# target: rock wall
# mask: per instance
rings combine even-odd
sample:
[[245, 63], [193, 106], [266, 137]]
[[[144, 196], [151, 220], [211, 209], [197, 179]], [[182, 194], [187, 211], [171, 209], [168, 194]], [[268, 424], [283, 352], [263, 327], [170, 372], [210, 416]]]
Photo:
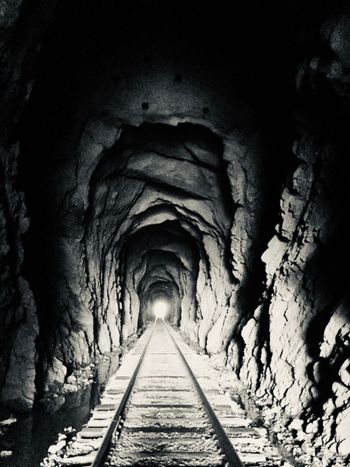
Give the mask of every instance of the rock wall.
[[[266, 266], [266, 290], [261, 304], [243, 328], [244, 355], [239, 372], [241, 380], [251, 388], [260, 406], [274, 406], [278, 408], [271, 420], [283, 414], [283, 422], [293, 430], [302, 447], [294, 453], [301, 456], [306, 464], [321, 465], [306, 455], [320, 453], [322, 445], [332, 452], [327, 454], [331, 458], [338, 453], [347, 456], [349, 452], [349, 440], [344, 427], [349, 425], [348, 411], [349, 397], [348, 365], [347, 345], [348, 319], [346, 273], [343, 266], [344, 258], [348, 258], [348, 248], [344, 246], [345, 224], [336, 205], [344, 194], [344, 187], [338, 184], [342, 177], [335, 164], [334, 157], [334, 147], [321, 147], [311, 136], [307, 135], [295, 144], [295, 152], [300, 163], [282, 194], [281, 203], [281, 221], [276, 227], [276, 232], [262, 258]], [[324, 462], [326, 454], [322, 452]]]
[[37, 359], [37, 351], [35, 343], [39, 331], [36, 304], [28, 281], [23, 276], [23, 236], [28, 229], [29, 221], [23, 192], [18, 189], [17, 181], [18, 167], [17, 163], [20, 147], [15, 129], [22, 111], [30, 96], [33, 83], [31, 72], [33, 64], [39, 51], [43, 34], [52, 19], [55, 1], [46, 2], [45, 8], [38, 4], [33, 7], [33, 17], [27, 17], [28, 2], [24, 1], [9, 2], [5, 1], [0, 4], [0, 65], [1, 69], [0, 86], [1, 93], [0, 142], [0, 307], [0, 400], [8, 406], [13, 406], [21, 410], [27, 410], [33, 405], [35, 390], [35, 367]]
[[25, 410], [33, 404], [34, 392], [35, 366], [37, 354], [35, 344], [35, 340], [38, 334], [38, 327], [35, 302], [27, 282], [20, 274], [21, 266], [23, 259], [23, 248], [21, 238], [29, 226], [22, 193], [18, 193], [15, 186], [17, 148], [2, 152], [2, 171], [1, 176], [3, 196], [0, 205], [2, 223], [1, 228], [1, 256], [2, 260], [1, 281], [7, 286], [1, 288], [0, 296], [2, 313], [1, 312], [0, 340], [1, 344], [0, 361], [0, 378], [2, 389], [2, 398], [9, 404], [14, 404]]
[[[344, 170], [348, 144], [345, 127], [348, 116], [347, 99], [347, 73], [345, 69], [348, 57], [349, 29], [348, 13], [344, 9], [341, 14], [336, 14], [321, 24], [320, 35], [323, 41], [323, 52], [318, 56], [311, 56], [301, 65], [297, 76], [299, 137], [294, 141], [293, 150], [298, 165], [287, 180], [282, 192], [279, 211], [280, 219], [262, 257], [266, 272], [265, 290], [260, 304], [243, 328], [241, 347], [243, 358], [237, 363], [235, 344], [230, 345], [228, 358], [262, 410], [262, 415], [275, 433], [279, 430], [290, 438], [289, 445], [296, 459], [304, 465], [330, 465], [334, 462], [344, 465], [350, 454], [349, 417], [350, 388], [349, 383], [349, 319], [347, 262], [349, 257], [345, 214], [349, 200]], [[285, 439], [282, 442], [285, 448], [288, 444]]]

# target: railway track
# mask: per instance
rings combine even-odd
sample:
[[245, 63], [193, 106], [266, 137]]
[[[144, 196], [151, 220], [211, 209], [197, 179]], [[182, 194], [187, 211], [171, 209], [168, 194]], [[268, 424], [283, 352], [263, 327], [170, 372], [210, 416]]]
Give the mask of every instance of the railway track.
[[77, 434], [76, 438], [44, 462], [42, 466], [69, 466], [110, 467], [114, 466], [135, 467], [230, 467], [251, 466], [268, 467], [289, 466], [269, 443], [266, 437], [261, 437], [251, 426], [251, 421], [238, 404], [231, 400], [218, 385], [217, 373], [211, 372], [207, 360], [190, 349], [174, 331], [163, 320], [157, 319], [152, 328], [145, 332], [133, 350], [124, 358], [121, 366], [108, 385], [100, 405], [95, 408], [87, 425]]
[[161, 320], [157, 320], [140, 362], [135, 371], [134, 380], [119, 421], [113, 433], [108, 447], [103, 447], [93, 466], [97, 467], [118, 466], [133, 467], [140, 466], [211, 466], [216, 467], [227, 466], [238, 467], [242, 465], [229, 440], [214, 413], [166, 324]]

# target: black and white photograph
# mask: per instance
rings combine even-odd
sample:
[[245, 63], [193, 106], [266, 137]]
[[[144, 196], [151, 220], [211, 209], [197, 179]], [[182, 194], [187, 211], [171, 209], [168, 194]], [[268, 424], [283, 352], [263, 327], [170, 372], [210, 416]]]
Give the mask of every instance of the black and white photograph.
[[350, 63], [350, 0], [0, 0], [0, 467], [350, 467]]

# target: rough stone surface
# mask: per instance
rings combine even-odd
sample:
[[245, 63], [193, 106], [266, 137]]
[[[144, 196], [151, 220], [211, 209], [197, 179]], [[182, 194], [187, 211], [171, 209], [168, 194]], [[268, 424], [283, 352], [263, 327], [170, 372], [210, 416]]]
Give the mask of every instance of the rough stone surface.
[[34, 24], [34, 16], [24, 22], [21, 17], [25, 2], [2, 0], [0, 4], [0, 65], [1, 69], [0, 88], [1, 92], [0, 175], [0, 294], [0, 401], [21, 410], [27, 410], [33, 406], [35, 390], [35, 368], [37, 352], [35, 342], [39, 331], [36, 306], [31, 287], [23, 276], [21, 270], [23, 262], [23, 236], [28, 229], [29, 219], [23, 193], [17, 185], [19, 145], [13, 137], [13, 131], [23, 108], [30, 96], [32, 85], [30, 70], [37, 55], [41, 37], [51, 18], [55, 1], [46, 2], [45, 8], [36, 4], [32, 10], [38, 23]]
[[18, 147], [14, 147], [7, 153], [2, 151], [3, 161], [1, 168], [2, 189], [4, 193], [0, 206], [2, 215], [1, 234], [1, 255], [2, 259], [1, 282], [5, 285], [0, 292], [1, 313], [0, 340], [0, 363], [1, 399], [8, 405], [17, 407], [23, 410], [30, 408], [33, 404], [35, 389], [35, 373], [36, 353], [35, 340], [38, 334], [38, 326], [35, 303], [30, 289], [27, 282], [20, 274], [20, 270], [23, 259], [23, 250], [21, 237], [27, 230], [29, 221], [27, 217], [22, 193], [18, 193], [15, 188], [15, 178], [17, 173], [16, 160], [18, 153]]
[[[267, 401], [283, 408], [284, 417], [291, 417], [294, 421], [288, 426], [292, 432], [303, 433], [304, 446], [313, 446], [316, 436], [322, 436], [323, 443], [333, 454], [348, 455], [348, 438], [344, 430], [348, 423], [348, 407], [350, 395], [348, 384], [347, 343], [349, 334], [348, 305], [344, 302], [337, 306], [337, 298], [339, 293], [335, 258], [338, 249], [327, 251], [327, 246], [335, 235], [342, 235], [343, 226], [335, 216], [331, 204], [337, 197], [338, 186], [330, 175], [333, 164], [333, 157], [328, 147], [320, 152], [311, 137], [306, 137], [294, 148], [301, 163], [292, 176], [291, 185], [283, 191], [281, 201], [281, 220], [276, 229], [276, 233], [262, 257], [266, 267], [267, 298], [243, 328], [244, 352], [243, 363], [240, 370], [241, 380], [250, 385], [262, 407]], [[312, 411], [312, 407], [323, 406], [321, 417]], [[301, 426], [295, 426], [295, 418], [300, 419]], [[264, 331], [266, 327], [270, 330], [267, 339]], [[315, 459], [313, 465], [325, 465]], [[335, 438], [329, 436], [331, 432], [335, 432]], [[319, 245], [324, 245], [323, 252]]]

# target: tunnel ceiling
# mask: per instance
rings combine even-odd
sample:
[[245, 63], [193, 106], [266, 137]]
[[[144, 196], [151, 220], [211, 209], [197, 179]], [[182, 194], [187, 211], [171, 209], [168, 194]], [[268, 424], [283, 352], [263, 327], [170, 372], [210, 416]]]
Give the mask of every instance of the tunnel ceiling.
[[[227, 164], [223, 159], [223, 144], [220, 138], [204, 127], [191, 124], [180, 124], [175, 127], [156, 124], [145, 124], [139, 127], [122, 127], [120, 136], [114, 145], [103, 154], [98, 165], [91, 175], [88, 198], [89, 202], [84, 218], [86, 229], [84, 239], [89, 260], [88, 266], [90, 281], [94, 276], [97, 266], [107, 255], [119, 262], [118, 274], [122, 285], [124, 306], [122, 314], [124, 339], [134, 331], [137, 323], [144, 322], [140, 305], [154, 289], [148, 290], [153, 277], [158, 281], [163, 278], [173, 290], [177, 290], [174, 322], [189, 326], [188, 321], [196, 322], [196, 309], [203, 293], [196, 296], [195, 288], [204, 289], [211, 283], [208, 294], [212, 294], [212, 305], [225, 308], [232, 292], [233, 280], [231, 272], [229, 242], [234, 210], [226, 168]], [[215, 316], [215, 311], [207, 309], [204, 313]], [[212, 281], [226, 285], [215, 288]], [[227, 256], [221, 253], [226, 250]]]

